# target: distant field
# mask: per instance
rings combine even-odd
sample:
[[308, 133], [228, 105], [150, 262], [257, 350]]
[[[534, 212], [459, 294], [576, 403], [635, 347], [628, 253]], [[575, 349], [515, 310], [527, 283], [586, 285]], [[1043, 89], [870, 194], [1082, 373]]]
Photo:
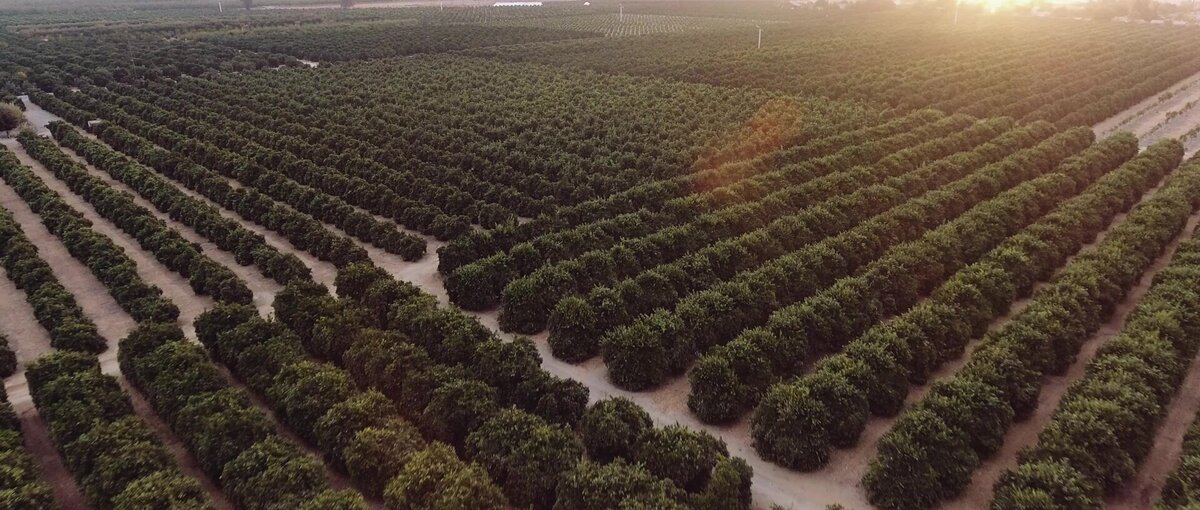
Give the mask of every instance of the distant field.
[[310, 60], [330, 61], [353, 60], [410, 55], [420, 53], [436, 53], [485, 46], [501, 46], [554, 40], [579, 39], [595, 36], [587, 32], [548, 28], [533, 28], [517, 26], [419, 25], [411, 20], [351, 24], [327, 24], [300, 27], [256, 28], [246, 31], [208, 33], [201, 38], [205, 41], [241, 49], [286, 54]]
[[755, 22], [748, 20], [648, 14], [630, 14], [606, 13], [542, 18], [522, 18], [511, 20], [496, 20], [486, 22], [489, 24], [536, 27], [601, 33], [610, 37], [643, 35], [659, 33], [677, 33], [718, 28], [741, 27], [753, 29]]

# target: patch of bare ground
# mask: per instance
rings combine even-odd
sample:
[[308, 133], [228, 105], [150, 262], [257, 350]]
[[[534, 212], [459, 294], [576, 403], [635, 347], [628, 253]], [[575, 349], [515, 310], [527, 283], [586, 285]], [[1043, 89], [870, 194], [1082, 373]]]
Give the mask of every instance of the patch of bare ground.
[[66, 468], [49, 438], [45, 424], [31, 399], [25, 374], [25, 366], [50, 350], [50, 339], [48, 333], [36, 320], [33, 309], [26, 300], [25, 295], [7, 276], [0, 268], [0, 316], [5, 318], [0, 323], [0, 330], [9, 340], [18, 360], [18, 371], [4, 380], [4, 390], [20, 421], [25, 447], [34, 459], [42, 479], [52, 489], [55, 501], [59, 507], [68, 510], [88, 508], [73, 477]]
[[1137, 283], [1117, 306], [1107, 322], [1085, 342], [1077, 358], [1064, 374], [1048, 377], [1039, 396], [1038, 405], [1032, 416], [1013, 425], [1005, 436], [1003, 445], [998, 453], [985, 460], [962, 495], [944, 506], [946, 508], [984, 508], [991, 499], [993, 486], [1003, 472], [1016, 466], [1018, 451], [1037, 442], [1038, 435], [1048, 422], [1071, 384], [1085, 373], [1086, 366], [1101, 346], [1120, 332], [1128, 315], [1149, 289], [1155, 275], [1169, 263], [1178, 244], [1191, 235], [1200, 219], [1200, 212], [1195, 212], [1189, 219], [1183, 231], [1152, 264]]
[[1175, 396], [1166, 415], [1158, 427], [1151, 449], [1142, 462], [1134, 478], [1118, 492], [1106, 500], [1106, 508], [1114, 510], [1134, 510], [1150, 508], [1158, 498], [1170, 472], [1176, 465], [1181, 454], [1184, 435], [1200, 409], [1200, 355], [1192, 360], [1187, 374], [1179, 391]]
[[[1163, 92], [1149, 97], [1127, 109], [1093, 126], [1093, 130], [1099, 138], [1120, 131], [1130, 131], [1140, 139], [1165, 120], [1168, 113], [1200, 97], [1200, 73], [1196, 73], [1173, 85]], [[1166, 92], [1172, 94], [1169, 98], [1161, 99]], [[1142, 140], [1143, 146], [1150, 145], [1151, 141]]]

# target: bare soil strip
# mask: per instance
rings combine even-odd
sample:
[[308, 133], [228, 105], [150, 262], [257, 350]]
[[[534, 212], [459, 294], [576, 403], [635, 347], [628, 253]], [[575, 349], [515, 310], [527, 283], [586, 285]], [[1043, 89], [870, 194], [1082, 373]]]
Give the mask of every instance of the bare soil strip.
[[1150, 508], [1158, 499], [1169, 473], [1176, 466], [1182, 451], [1184, 435], [1200, 409], [1200, 355], [1192, 360], [1182, 386], [1171, 402], [1171, 407], [1158, 428], [1151, 449], [1143, 461], [1134, 479], [1106, 501], [1106, 508], [1113, 510], [1136, 510]]
[[[1093, 126], [1093, 130], [1098, 137], [1103, 137], [1111, 134], [1116, 131], [1130, 131], [1141, 139], [1144, 135], [1165, 119], [1167, 113], [1178, 108], [1187, 103], [1200, 97], [1200, 73], [1196, 73], [1171, 86], [1162, 92], [1149, 97], [1129, 108]], [[1173, 93], [1171, 98], [1160, 101], [1158, 97], [1167, 92]], [[1147, 146], [1153, 143], [1142, 139], [1142, 145]]]
[[1013, 425], [1005, 436], [1001, 450], [983, 463], [962, 495], [943, 507], [969, 509], [986, 507], [991, 498], [993, 485], [1004, 471], [1017, 465], [1017, 453], [1023, 448], [1035, 443], [1038, 435], [1049, 421], [1071, 383], [1081, 377], [1100, 346], [1119, 334], [1129, 314], [1147, 292], [1155, 275], [1169, 263], [1179, 243], [1190, 237], [1200, 219], [1200, 211], [1192, 214], [1182, 232], [1153, 263], [1117, 307], [1109, 319], [1092, 337], [1085, 341], [1077, 359], [1064, 374], [1048, 378], [1039, 396], [1038, 406], [1031, 417]]
[[37, 464], [41, 477], [52, 490], [57, 505], [64, 510], [84, 509], [88, 507], [73, 477], [66, 468], [48, 436], [47, 429], [30, 396], [25, 375], [25, 366], [50, 350], [50, 339], [48, 333], [36, 320], [33, 309], [25, 299], [25, 293], [14, 284], [0, 267], [0, 317], [4, 318], [0, 323], [0, 330], [9, 340], [18, 360], [18, 371], [4, 380], [4, 389], [15, 412], [20, 420], [25, 446]]

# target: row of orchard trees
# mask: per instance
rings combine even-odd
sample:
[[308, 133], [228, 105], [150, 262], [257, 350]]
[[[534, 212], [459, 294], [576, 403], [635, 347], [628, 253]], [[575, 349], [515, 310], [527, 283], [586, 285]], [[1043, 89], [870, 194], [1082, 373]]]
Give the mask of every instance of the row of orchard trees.
[[[755, 413], [753, 425], [760, 452], [789, 466], [813, 469], [828, 460], [830, 447], [856, 444], [870, 415], [891, 416], [900, 410], [911, 384], [923, 382], [941, 365], [961, 355], [969, 340], [979, 335], [1019, 297], [1031, 293], [1034, 283], [1049, 277], [1066, 258], [1099, 233], [1115, 215], [1126, 210], [1177, 165], [1182, 148], [1176, 143], [1159, 144], [1122, 166], [1138, 149], [1133, 136], [1120, 136], [1099, 143], [1059, 170], [1076, 177], [1081, 193], [1061, 202], [1054, 210], [999, 243], [973, 263], [961, 267], [920, 302], [886, 322], [876, 324], [842, 348], [840, 353], [821, 360], [811, 371], [801, 377], [770, 388]], [[752, 344], [720, 353], [743, 374], [754, 374], [746, 369], [766, 363], [771, 354]], [[720, 375], [721, 358], [711, 358], [701, 364], [705, 371]], [[693, 395], [722, 395], [717, 385], [703, 393], [694, 390]], [[764, 379], [742, 379], [756, 384]], [[779, 338], [806, 338], [802, 335]]]
[[[1200, 296], [1195, 285], [1200, 272], [1200, 240], [1194, 235], [1178, 245], [1170, 263], [1156, 274], [1150, 288], [1127, 317], [1119, 335], [1105, 343], [1088, 364], [1083, 377], [1072, 384], [1036, 443], [1022, 455], [1018, 466], [1005, 473], [997, 484], [993, 504], [1002, 508], [1013, 508], [1034, 499], [1060, 506], [1076, 505], [1085, 506], [1099, 505], [1105, 495], [1132, 479], [1138, 466], [1150, 450], [1157, 428], [1175, 397], [1200, 346]], [[1170, 505], [1191, 497], [1178, 476], [1169, 482], [1163, 499]]]
[[192, 289], [201, 295], [208, 295], [219, 301], [246, 303], [252, 302], [252, 294], [244, 282], [230, 270], [204, 255], [197, 246], [188, 241], [166, 223], [153, 215], [150, 211], [134, 202], [133, 197], [110, 186], [102, 179], [93, 175], [82, 165], [65, 154], [53, 140], [38, 135], [31, 131], [25, 131], [18, 138], [23, 147], [33, 158], [40, 162], [75, 193], [92, 205], [93, 209], [132, 237], [146, 250], [167, 267], [187, 278]]
[[[958, 216], [979, 202], [987, 200], [1012, 187], [1048, 172], [1065, 158], [1085, 148], [1093, 139], [1089, 130], [1079, 129], [1064, 132], [959, 179], [957, 175], [937, 176], [923, 180], [937, 189], [862, 221], [841, 232], [686, 296], [673, 306], [636, 319], [624, 326], [612, 330], [601, 339], [601, 350], [615, 384], [632, 389], [642, 389], [658, 384], [672, 374], [681, 374], [700, 354], [731, 341], [743, 331], [765, 325], [776, 310], [797, 302], [855, 272], [886, 253], [894, 246], [918, 238], [930, 229]], [[953, 181], [943, 185], [945, 178]]]
[[578, 31], [541, 28], [470, 25], [415, 25], [403, 21], [390, 23], [371, 22], [348, 25], [340, 24], [327, 26], [313, 25], [300, 28], [290, 27], [257, 29], [250, 31], [222, 32], [206, 34], [200, 37], [205, 41], [241, 49], [292, 55], [304, 59], [323, 61], [342, 61], [392, 57], [424, 53], [438, 53], [475, 47], [520, 44], [545, 41], [577, 39], [600, 36], [600, 34]]
[[[595, 286], [612, 285], [642, 272], [700, 251], [720, 241], [739, 237], [752, 255], [771, 250], [763, 244], [780, 243], [775, 252], [803, 242], [787, 237], [764, 237], [767, 228], [779, 229], [778, 221], [797, 214], [813, 204], [875, 184], [887, 177], [910, 170], [913, 162], [904, 160], [915, 152], [925, 158], [937, 158], [991, 138], [1008, 126], [1003, 119], [984, 126], [972, 126], [972, 120], [964, 116], [953, 116], [855, 148], [846, 148], [827, 157], [783, 166], [777, 169], [751, 176], [715, 190], [667, 201], [647, 222], [637, 217], [620, 216], [543, 236], [515, 246], [509, 254], [498, 254], [460, 268], [447, 278], [447, 290], [465, 306], [474, 308], [489, 307], [503, 301], [502, 326], [527, 333], [543, 328], [555, 304], [568, 293], [584, 293]], [[894, 151], [900, 151], [875, 171], [838, 172], [876, 161]], [[786, 158], [773, 158], [778, 165]], [[606, 232], [597, 236], [595, 228]]]
[[[411, 229], [427, 233], [439, 239], [451, 239], [469, 230], [472, 222], [491, 227], [515, 218], [501, 208], [475, 204], [470, 195], [458, 188], [438, 184], [405, 170], [395, 170], [362, 155], [379, 153], [378, 149], [359, 140], [336, 136], [320, 129], [292, 123], [270, 129], [281, 122], [277, 116], [261, 114], [239, 103], [228, 107], [203, 109], [195, 105], [208, 103], [208, 98], [182, 89], [202, 86], [200, 81], [189, 80], [183, 87], [167, 84], [151, 84], [145, 88], [123, 87], [116, 90], [190, 118], [202, 117], [214, 129], [207, 134], [221, 133], [224, 146], [251, 157], [259, 165], [279, 168], [284, 174], [338, 195], [347, 201]], [[384, 240], [380, 240], [382, 245], [395, 244]]]
[[[194, 191], [220, 206], [236, 213], [244, 219], [255, 222], [280, 234], [296, 247], [310, 253], [320, 259], [340, 266], [367, 259], [366, 251], [351, 240], [328, 230], [318, 221], [251, 189], [231, 186], [226, 178], [176, 153], [163, 148], [116, 125], [102, 122], [93, 128], [93, 132], [100, 140], [144, 165]], [[63, 101], [55, 96], [35, 93], [38, 104], [74, 123], [85, 125], [92, 115]]]
[[[50, 332], [52, 345], [60, 351], [43, 357], [26, 368], [25, 376], [34, 402], [69, 470], [73, 473], [84, 497], [96, 508], [135, 509], [172, 505], [178, 508], [210, 509], [209, 503], [198, 482], [180, 472], [175, 460], [143, 419], [135, 414], [129, 396], [122, 390], [116, 378], [102, 374], [95, 354], [108, 348], [93, 322], [82, 313], [71, 295], [64, 290], [11, 215], [6, 210], [0, 216], [0, 231], [5, 241], [3, 256], [6, 272], [18, 281], [38, 320]], [[0, 156], [0, 177], [21, 194], [55, 236], [107, 286], [118, 302], [150, 319], [174, 320], [175, 306], [158, 296], [161, 290], [142, 281], [129, 258], [44, 185], [6, 149]], [[19, 505], [13, 508], [50, 508], [49, 504], [38, 496], [35, 486], [27, 486], [28, 492], [9, 491], [4, 502]], [[5, 471], [18, 480], [23, 464], [14, 456], [13, 472]], [[141, 297], [142, 301], [118, 298], [122, 290]], [[25, 270], [28, 274], [8, 273], [13, 269]], [[28, 507], [18, 504], [27, 496]]]
[[[184, 154], [192, 161], [312, 217], [336, 226], [348, 234], [412, 261], [424, 255], [425, 242], [417, 236], [399, 231], [397, 226], [356, 208], [342, 198], [370, 194], [354, 189], [373, 186], [364, 182], [351, 183], [337, 174], [317, 171], [310, 166], [288, 164], [275, 159], [270, 169], [253, 161], [248, 157], [259, 149], [230, 141], [237, 135], [213, 129], [205, 129], [205, 125], [175, 115], [154, 105], [119, 96], [106, 90], [92, 87], [81, 93], [59, 92], [70, 101], [81, 101], [93, 113], [148, 139], [166, 149]], [[383, 197], [383, 202], [393, 197]]]
[[[1076, 258], [1057, 272], [1049, 285], [1037, 292], [1024, 310], [1000, 328], [988, 334], [963, 368], [898, 418], [892, 429], [884, 437], [863, 481], [872, 503], [883, 508], [926, 508], [960, 493], [981, 461], [996, 452], [1013, 421], [1029, 417], [1036, 405], [1045, 376], [1063, 372], [1075, 359], [1084, 342], [1104, 323], [1142, 274], [1178, 234], [1200, 203], [1200, 166], [1191, 163], [1175, 173], [1155, 195], [1137, 207], [1092, 250]], [[1121, 432], [1139, 434], [1142, 430], [1129, 429]], [[1119, 453], [1105, 448], [1104, 455]]]
[[[527, 218], [567, 205], [619, 192], [639, 183], [684, 173], [711, 141], [721, 142], [729, 127], [745, 125], [748, 115], [775, 99], [769, 94], [743, 91], [733, 94], [710, 87], [563, 72], [483, 61], [430, 56], [396, 61], [381, 60], [300, 73], [244, 77], [217, 76], [190, 91], [306, 126], [308, 135], [341, 148], [348, 138], [362, 140], [376, 149], [369, 156], [396, 171], [417, 174], [460, 189], [485, 202], [497, 202]], [[795, 106], [815, 120], [837, 112], [856, 122], [869, 116], [865, 109], [809, 100]], [[313, 129], [311, 117], [298, 113], [307, 111], [329, 112], [324, 132]], [[359, 93], [330, 102], [320, 91], [355, 90]], [[522, 195], [532, 201], [518, 210]], [[250, 94], [254, 101], [238, 99], [241, 94]]]
[[[580, 239], [569, 241], [568, 253], [583, 249], [596, 249], [599, 244], [582, 244], [598, 235], [585, 233], [590, 231], [607, 232], [614, 227], [618, 218], [645, 208], [655, 210], [662, 208], [665, 203], [686, 197], [698, 190], [715, 191], [758, 174], [770, 172], [776, 168], [801, 163], [807, 160], [829, 157], [851, 146], [892, 137], [942, 118], [941, 114], [931, 111], [922, 111], [892, 119], [852, 122], [831, 120], [818, 126], [811, 123], [803, 123], [785, 135], [779, 134], [772, 138], [784, 141], [757, 148], [754, 152], [726, 158], [716, 155], [698, 161], [694, 172], [639, 184], [618, 193], [588, 200], [518, 224], [508, 224], [497, 228], [472, 232], [453, 241], [439, 250], [439, 272], [448, 276], [461, 267], [514, 249], [517, 245], [534, 242], [539, 237], [553, 235]], [[513, 255], [514, 264], [519, 272], [536, 269], [519, 262], [520, 258]], [[551, 247], [545, 251], [555, 253], [565, 250]], [[741, 194], [728, 192], [727, 197], [736, 198]]]
[[161, 296], [161, 290], [147, 283], [137, 274], [136, 265], [123, 250], [106, 237], [96, 232], [82, 214], [67, 204], [30, 169], [22, 165], [11, 152], [5, 150], [0, 156], [0, 177], [20, 195], [38, 215], [48, 230], [62, 241], [70, 253], [84, 264], [104, 284], [113, 290], [112, 294], [117, 303], [137, 321], [154, 320], [165, 321], [174, 320], [179, 314], [178, 307]]
[[[749, 504], [750, 469], [742, 460], [731, 458], [722, 442], [680, 427], [654, 428], [645, 412], [628, 401], [606, 401], [587, 410], [587, 390], [576, 382], [554, 378], [543, 371], [536, 351], [528, 341], [502, 342], [479, 324], [456, 310], [438, 307], [435, 300], [409, 284], [396, 281], [372, 265], [354, 265], [341, 270], [336, 283], [341, 299], [331, 297], [320, 287], [291, 285], [276, 301], [277, 314], [289, 327], [282, 335], [291, 335], [307, 352], [339, 366], [353, 383], [395, 404], [401, 414], [429, 440], [450, 444], [470, 461], [479, 463], [512, 504], [540, 508], [614, 508], [621, 503], [719, 508], [743, 508]], [[316, 395], [309, 390], [309, 401], [340, 402], [345, 394]], [[636, 490], [616, 490], [629, 482]], [[586, 450], [592, 462], [580, 464]]]
[[[49, 334], [52, 348], [90, 352], [102, 352], [106, 347], [106, 342], [99, 334], [93, 323], [84, 316], [73, 295], [66, 290], [54, 275], [50, 267], [38, 254], [37, 248], [30, 242], [11, 214], [6, 211], [0, 211], [0, 260], [6, 275], [19, 289], [23, 290], [38, 322]], [[15, 371], [16, 359], [12, 355], [11, 362], [13, 370], [0, 371], [5, 377]]]
[[48, 125], [56, 141], [75, 152], [113, 178], [128, 186], [174, 220], [183, 223], [222, 249], [232, 254], [239, 264], [257, 266], [263, 274], [281, 284], [286, 284], [291, 281], [309, 279], [311, 272], [295, 254], [281, 252], [266, 242], [263, 236], [250, 231], [235, 220], [223, 217], [217, 208], [188, 195], [165, 178], [101, 142], [88, 138], [64, 122], [56, 121]]
[[770, 58], [763, 58], [744, 29], [715, 30], [650, 38], [610, 38], [585, 44], [479, 48], [465, 54], [521, 62], [533, 62], [726, 86], [785, 91], [789, 93], [886, 104], [902, 110], [928, 108], [981, 116], [1009, 116], [1023, 122], [1047, 121], [1062, 127], [1096, 124], [1171, 86], [1200, 69], [1200, 58], [1190, 51], [1195, 35], [1181, 28], [1142, 26], [1131, 30], [1103, 24], [1081, 24], [1066, 20], [989, 20], [935, 35], [915, 27], [934, 21], [900, 10], [886, 14], [814, 18], [769, 29]]

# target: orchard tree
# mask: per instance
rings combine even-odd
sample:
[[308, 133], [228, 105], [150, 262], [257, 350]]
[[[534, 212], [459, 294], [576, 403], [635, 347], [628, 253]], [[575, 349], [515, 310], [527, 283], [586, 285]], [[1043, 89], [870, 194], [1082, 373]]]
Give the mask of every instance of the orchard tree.
[[151, 508], [167, 508], [179, 510], [206, 510], [211, 508], [202, 489], [196, 480], [173, 470], [161, 470], [136, 480], [126, 486], [112, 501], [112, 510], [135, 510]]
[[440, 387], [433, 392], [432, 398], [422, 414], [421, 421], [423, 428], [434, 438], [453, 445], [461, 445], [468, 435], [477, 429], [499, 411], [496, 394], [494, 388], [476, 380], [463, 379], [454, 381]]
[[704, 432], [695, 432], [678, 424], [666, 427], [649, 430], [643, 434], [635, 447], [634, 461], [644, 466], [652, 475], [672, 481], [679, 488], [692, 492], [700, 491], [706, 485], [719, 458], [728, 455], [726, 444]]
[[585, 412], [581, 426], [581, 432], [583, 443], [590, 458], [600, 462], [607, 462], [617, 458], [631, 459], [633, 448], [642, 434], [653, 426], [650, 416], [645, 410], [627, 398], [621, 397], [613, 397], [598, 402]]
[[467, 438], [466, 450], [467, 456], [481, 463], [495, 481], [504, 488], [505, 493], [516, 506], [525, 507], [531, 506], [540, 510], [550, 509], [554, 503], [554, 492], [560, 477], [578, 462], [583, 453], [583, 448], [573, 431], [563, 426], [551, 425], [539, 417], [516, 409], [508, 409], [495, 416]]
[[189, 400], [187, 405], [176, 414], [175, 429], [180, 437], [188, 444], [201, 468], [214, 479], [219, 478], [226, 465], [245, 451], [274, 433], [274, 425], [268, 417], [254, 407], [243, 389], [227, 388], [217, 392], [198, 395]]
[[351, 443], [358, 432], [368, 427], [380, 426], [399, 416], [399, 411], [391, 400], [377, 391], [372, 390], [357, 393], [345, 400], [335, 404], [316, 422], [315, 429], [318, 446], [328, 454], [338, 466], [344, 468], [344, 451]]
[[276, 508], [296, 507], [328, 487], [324, 468], [317, 460], [303, 454], [281, 439], [273, 436], [256, 444], [225, 466], [220, 481], [222, 487], [238, 507], [250, 510], [264, 510]]
[[602, 510], [620, 508], [659, 508], [673, 510], [682, 510], [687, 507], [680, 502], [684, 497], [684, 493], [668, 481], [654, 476], [639, 464], [628, 464], [622, 460], [608, 463], [600, 463], [584, 460], [564, 475], [557, 488], [555, 510]]
[[4, 131], [6, 136], [9, 136], [10, 132], [20, 126], [24, 121], [24, 116], [20, 109], [15, 105], [8, 103], [0, 103], [0, 131]]
[[751, 422], [756, 448], [764, 458], [791, 468], [803, 471], [809, 471], [819, 468], [828, 462], [831, 448], [829, 433], [830, 413], [810, 388], [804, 383], [779, 384], [771, 388], [756, 409]]
[[1091, 481], [1065, 461], [1040, 461], [1020, 464], [1015, 470], [1006, 471], [994, 486], [993, 508], [1101, 508], [1104, 496], [1102, 489]]
[[454, 450], [444, 444], [435, 442], [425, 449], [415, 454], [396, 477], [389, 483], [384, 494], [384, 502], [388, 510], [501, 510], [506, 508], [505, 496], [478, 464], [466, 464], [458, 458]]
[[426, 443], [417, 430], [409, 424], [396, 419], [377, 427], [369, 427], [359, 430], [342, 454], [348, 472], [352, 479], [356, 480], [366, 494], [375, 497], [382, 496], [388, 483], [400, 473], [413, 457], [425, 447]]

